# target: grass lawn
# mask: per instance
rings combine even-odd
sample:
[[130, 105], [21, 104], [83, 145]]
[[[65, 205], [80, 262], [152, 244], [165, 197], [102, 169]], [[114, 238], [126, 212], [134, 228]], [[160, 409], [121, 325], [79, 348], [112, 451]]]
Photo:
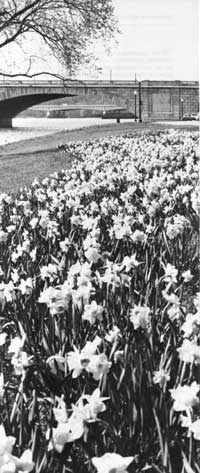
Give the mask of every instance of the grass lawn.
[[28, 186], [34, 181], [35, 177], [44, 178], [53, 173], [60, 170], [70, 168], [74, 156], [70, 156], [65, 152], [57, 150], [57, 146], [62, 143], [64, 144], [73, 141], [86, 141], [111, 135], [114, 136], [131, 132], [155, 131], [173, 128], [189, 129], [190, 130], [198, 128], [198, 125], [191, 126], [183, 125], [180, 126], [176, 125], [149, 123], [130, 123], [112, 124], [104, 124], [100, 126], [92, 126], [88, 128], [84, 128], [77, 130], [64, 131], [53, 134], [21, 141], [16, 143], [11, 143], [0, 147], [0, 192], [16, 193], [22, 187]]

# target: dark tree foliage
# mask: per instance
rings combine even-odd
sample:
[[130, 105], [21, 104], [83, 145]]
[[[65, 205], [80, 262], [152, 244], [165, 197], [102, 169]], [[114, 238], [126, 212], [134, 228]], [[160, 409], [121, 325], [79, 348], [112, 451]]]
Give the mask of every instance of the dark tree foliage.
[[29, 34], [35, 33], [38, 36], [46, 43], [56, 58], [72, 73], [83, 63], [89, 61], [90, 57], [86, 51], [89, 44], [96, 39], [100, 37], [107, 41], [113, 36], [117, 29], [112, 0], [0, 0], [0, 49], [5, 47], [11, 43], [25, 44]]

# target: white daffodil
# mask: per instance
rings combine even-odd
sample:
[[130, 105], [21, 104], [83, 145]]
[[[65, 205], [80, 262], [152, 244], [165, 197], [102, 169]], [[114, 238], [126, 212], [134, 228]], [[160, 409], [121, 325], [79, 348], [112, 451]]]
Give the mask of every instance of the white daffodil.
[[82, 362], [80, 354], [80, 353], [75, 346], [74, 349], [74, 351], [69, 352], [67, 355], [67, 361], [69, 369], [69, 371], [72, 371], [72, 376], [73, 378], [77, 378], [81, 373], [85, 367], [86, 367], [89, 362], [89, 359], [86, 360], [86, 359]]
[[91, 395], [82, 395], [76, 404], [72, 406], [73, 411], [73, 415], [79, 417], [88, 422], [91, 422], [96, 421], [98, 414], [105, 411], [106, 409], [106, 405], [105, 407], [104, 401], [110, 399], [107, 397], [101, 397], [99, 388], [96, 388]]
[[[49, 450], [54, 449], [60, 454], [63, 450], [66, 443], [73, 442], [78, 439], [82, 437], [84, 433], [84, 427], [82, 419], [71, 416], [67, 422], [63, 423], [64, 422], [59, 422], [57, 427], [52, 429], [52, 437], [49, 444], [48, 448]], [[49, 430], [47, 433], [47, 437], [49, 437]]]
[[81, 351], [77, 350], [77, 349], [74, 345], [74, 351], [69, 352], [67, 355], [67, 360], [68, 366], [70, 371], [72, 371], [72, 377], [75, 378], [79, 376], [84, 369], [88, 370], [87, 369], [88, 366], [92, 356], [95, 354], [98, 347], [102, 342], [101, 338], [97, 336], [96, 336], [94, 340], [92, 342], [88, 341]]
[[101, 260], [101, 255], [97, 247], [96, 246], [94, 247], [92, 246], [88, 248], [85, 252], [85, 256], [87, 260], [91, 263], [97, 263], [100, 258]]
[[29, 276], [26, 280], [22, 279], [20, 281], [20, 285], [19, 283], [18, 290], [24, 295], [30, 295], [32, 293], [33, 289], [33, 279], [30, 277]]
[[138, 267], [141, 263], [136, 259], [136, 255], [135, 253], [130, 257], [128, 256], [124, 257], [123, 261], [122, 262], [122, 266], [125, 266], [125, 272], [129, 272], [132, 269], [134, 269]]
[[197, 419], [195, 422], [191, 423], [190, 427], [189, 425], [189, 431], [192, 432], [194, 439], [199, 441], [200, 439], [200, 419]]
[[115, 325], [113, 327], [108, 333], [105, 337], [105, 340], [109, 342], [110, 343], [114, 343], [119, 338], [121, 333], [119, 328]]
[[28, 449], [24, 451], [20, 458], [18, 458], [14, 456], [12, 456], [12, 460], [15, 464], [16, 472], [22, 473], [20, 472], [28, 473], [34, 469], [35, 464], [32, 459], [32, 453], [30, 449]]
[[13, 283], [14, 282], [10, 280], [7, 284], [3, 282], [1, 283], [0, 284], [0, 303], [2, 300], [2, 302], [6, 301], [7, 302], [12, 302], [15, 298], [15, 288]]
[[149, 307], [145, 306], [137, 306], [135, 305], [130, 311], [130, 320], [134, 326], [135, 331], [136, 330], [139, 328], [141, 328], [145, 330], [150, 331], [151, 327], [150, 318], [150, 311]]
[[58, 272], [58, 268], [57, 265], [51, 263], [46, 266], [42, 266], [40, 269], [41, 275], [42, 280], [49, 278], [50, 282], [54, 281], [54, 280], [57, 276]]
[[106, 453], [101, 457], [93, 457], [92, 460], [93, 465], [97, 468], [97, 473], [127, 473], [127, 472], [126, 468], [131, 464], [133, 460], [133, 456], [127, 457], [122, 457], [121, 455], [114, 453]]
[[18, 283], [18, 282], [20, 278], [18, 273], [18, 269], [13, 268], [11, 275], [11, 278], [14, 283], [14, 284]]
[[178, 271], [175, 267], [176, 266], [169, 264], [171, 263], [167, 263], [166, 267], [163, 263], [163, 266], [165, 273], [163, 277], [163, 278], [166, 282], [170, 282], [177, 283], [177, 279]]
[[112, 364], [112, 363], [108, 361], [107, 357], [104, 353], [100, 353], [102, 354], [92, 356], [86, 369], [87, 369], [87, 371], [91, 373], [95, 380], [100, 380], [104, 374], [108, 373]]
[[180, 360], [186, 363], [194, 363], [199, 364], [200, 362], [200, 347], [195, 341], [191, 341], [185, 338], [180, 348], [176, 349], [179, 354], [179, 356]]
[[32, 356], [28, 356], [27, 353], [21, 350], [19, 352], [15, 353], [14, 354], [12, 358], [11, 363], [13, 365], [15, 373], [18, 376], [20, 376], [24, 374], [24, 369], [28, 367], [31, 360], [32, 360]]
[[7, 334], [6, 332], [2, 332], [1, 334], [0, 332], [0, 346], [2, 346], [6, 343], [6, 339], [8, 335]]
[[97, 320], [102, 321], [103, 319], [102, 312], [103, 314], [103, 308], [102, 306], [97, 304], [96, 301], [93, 300], [90, 304], [86, 304], [84, 307], [84, 312], [82, 316], [82, 319], [88, 321], [91, 325], [95, 323]]
[[68, 416], [66, 406], [64, 399], [64, 396], [59, 397], [57, 396], [56, 395], [55, 400], [57, 404], [53, 409], [54, 416], [57, 422], [60, 423], [64, 423], [68, 421]]
[[0, 458], [1, 460], [1, 456], [5, 454], [11, 454], [12, 452], [13, 447], [16, 441], [16, 438], [12, 436], [7, 436], [3, 425], [1, 423], [0, 428]]
[[161, 388], [165, 389], [167, 383], [170, 379], [170, 375], [162, 368], [159, 370], [154, 372], [153, 380], [154, 384], [159, 384]]
[[173, 408], [176, 411], [186, 411], [191, 408], [195, 405], [199, 403], [199, 398], [197, 395], [200, 390], [200, 385], [198, 385], [195, 380], [190, 386], [186, 385], [181, 386], [181, 385], [174, 389], [170, 389], [171, 395], [174, 401]]
[[26, 336], [24, 335], [22, 338], [18, 336], [12, 339], [8, 349], [8, 353], [13, 353], [17, 354], [23, 348], [25, 341]]
[[199, 333], [200, 329], [200, 311], [196, 312], [198, 313], [193, 314], [191, 313], [187, 314], [185, 321], [181, 327], [181, 329], [184, 333], [184, 338], [188, 338]]
[[190, 270], [186, 270], [188, 271], [184, 271], [182, 274], [182, 278], [183, 277], [185, 283], [190, 282], [193, 277], [193, 275], [192, 275]]
[[2, 371], [0, 374], [0, 399], [2, 399], [4, 394], [4, 375]]

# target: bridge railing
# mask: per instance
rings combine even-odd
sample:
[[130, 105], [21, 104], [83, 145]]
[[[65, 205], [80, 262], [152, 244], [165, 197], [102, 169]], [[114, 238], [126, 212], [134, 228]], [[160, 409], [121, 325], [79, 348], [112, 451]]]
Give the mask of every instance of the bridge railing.
[[78, 86], [98, 86], [96, 85], [103, 86], [109, 85], [130, 86], [135, 84], [138, 82], [127, 80], [129, 81], [123, 80], [117, 80], [119, 81], [113, 80], [86, 80], [88, 81], [80, 80], [65, 80], [67, 81], [61, 80], [7, 80], [0, 80], [0, 86], [7, 87], [26, 86], [31, 87], [40, 86], [44, 87], [55, 86], [71, 86], [69, 87]]
[[[9, 88], [16, 87], [63, 87], [101, 87], [138, 87], [139, 82], [134, 80], [91, 80], [68, 80], [70, 79], [62, 80], [24, 80], [7, 80], [3, 79], [5, 80], [0, 80], [0, 87], [4, 88], [9, 87]], [[179, 81], [151, 81], [145, 80], [140, 83], [145, 87], [180, 87], [199, 87], [198, 81], [185, 81], [187, 82]]]

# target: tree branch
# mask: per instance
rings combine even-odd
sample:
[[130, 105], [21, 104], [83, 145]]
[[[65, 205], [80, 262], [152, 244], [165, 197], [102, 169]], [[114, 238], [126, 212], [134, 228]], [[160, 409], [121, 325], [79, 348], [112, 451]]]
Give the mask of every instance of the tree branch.
[[[0, 49], [13, 43], [20, 44], [21, 39], [25, 45], [28, 33], [39, 35], [48, 46], [54, 56], [73, 73], [76, 69], [92, 56], [88, 52], [91, 41], [101, 36], [104, 40], [113, 36], [116, 29], [116, 25], [113, 14], [112, 0], [7, 0], [0, 0]], [[30, 74], [31, 63], [29, 63], [28, 73]], [[14, 77], [8, 73], [7, 77]], [[29, 77], [35, 77], [34, 74]]]
[[64, 86], [66, 86], [65, 82], [74, 83], [72, 84], [76, 83], [81, 84], [85, 86], [85, 85], [84, 81], [79, 80], [64, 76], [59, 74], [53, 73], [47, 71], [43, 71], [35, 73], [30, 74], [28, 70], [28, 72], [20, 73], [16, 73], [12, 74], [6, 73], [0, 71], [0, 77], [14, 78], [21, 77], [30, 79], [33, 78], [43, 75], [51, 76], [60, 80], [63, 81]]
[[[0, 31], [2, 31], [8, 27], [12, 22], [18, 18], [19, 18], [25, 13], [41, 3], [41, 0], [34, 0], [33, 2], [27, 5], [23, 8], [19, 10], [17, 10], [17, 6], [15, 2], [13, 2], [15, 6], [15, 11], [12, 15], [12, 11], [6, 11], [6, 12], [9, 16], [7, 20], [4, 20], [3, 24], [4, 25], [0, 26]], [[9, 14], [10, 12], [10, 16]]]

